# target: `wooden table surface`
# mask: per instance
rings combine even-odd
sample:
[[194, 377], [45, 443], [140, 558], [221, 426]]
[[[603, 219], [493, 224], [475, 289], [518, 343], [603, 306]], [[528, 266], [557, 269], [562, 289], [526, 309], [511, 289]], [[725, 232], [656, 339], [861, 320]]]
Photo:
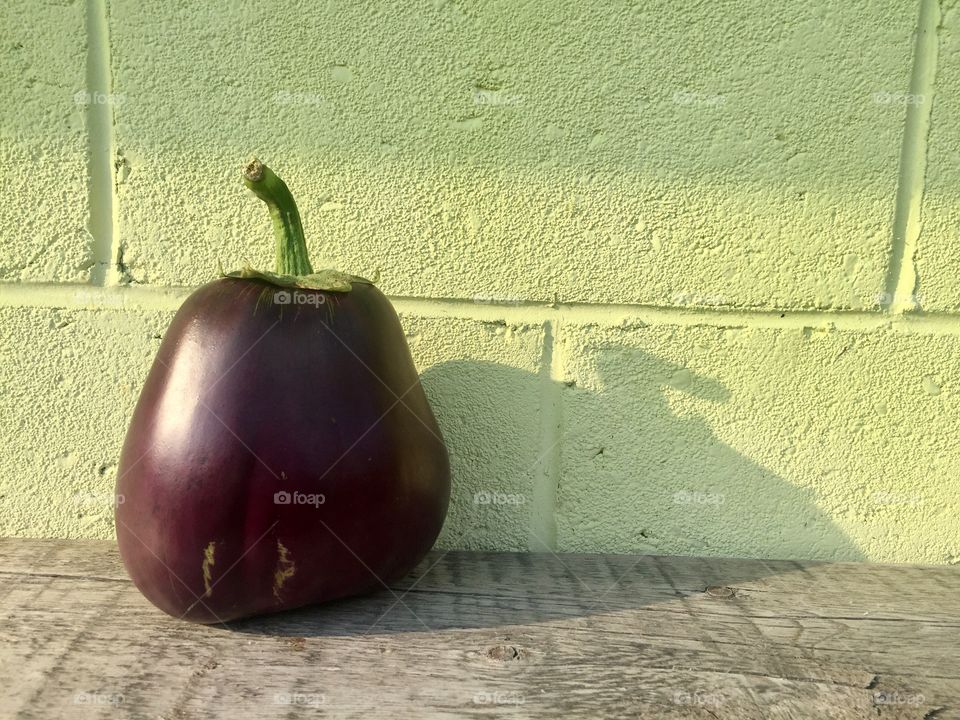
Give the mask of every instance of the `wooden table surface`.
[[640, 556], [433, 552], [409, 578], [374, 595], [224, 626], [197, 626], [165, 616], [146, 601], [126, 577], [113, 542], [0, 539], [2, 642], [0, 646], [0, 718], [350, 718], [707, 718], [711, 719], [794, 718], [960, 718], [960, 568]]

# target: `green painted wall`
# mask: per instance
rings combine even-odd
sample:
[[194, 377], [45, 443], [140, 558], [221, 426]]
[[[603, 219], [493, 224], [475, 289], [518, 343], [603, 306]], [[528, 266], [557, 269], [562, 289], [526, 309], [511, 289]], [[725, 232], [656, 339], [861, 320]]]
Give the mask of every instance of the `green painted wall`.
[[245, 3], [232, 12], [199, 2], [90, 0], [89, 5], [13, 0], [0, 8], [0, 73], [8, 80], [0, 127], [8, 200], [0, 206], [6, 241], [0, 244], [0, 459], [0, 533], [21, 536], [111, 537], [116, 458], [137, 394], [171, 315], [189, 292], [224, 266], [271, 264], [267, 217], [238, 180], [241, 162], [254, 152], [284, 176], [299, 200], [315, 264], [373, 276], [396, 304], [452, 454], [455, 488], [444, 547], [669, 553], [950, 563], [960, 562], [960, 246], [960, 16], [953, 2], [624, 2]]

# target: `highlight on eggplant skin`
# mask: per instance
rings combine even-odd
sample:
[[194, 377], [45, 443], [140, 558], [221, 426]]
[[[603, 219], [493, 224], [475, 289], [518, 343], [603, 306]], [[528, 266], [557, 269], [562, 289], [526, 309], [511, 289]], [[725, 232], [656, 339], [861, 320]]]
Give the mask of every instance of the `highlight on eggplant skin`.
[[118, 464], [117, 492], [126, 500], [115, 509], [118, 550], [131, 579], [150, 602], [174, 617], [202, 623], [216, 623], [295, 608], [380, 589], [411, 571], [436, 541], [445, 519], [451, 491], [448, 451], [421, 385], [397, 313], [371, 281], [335, 270], [314, 271], [309, 261], [299, 213], [287, 186], [266, 165], [252, 160], [244, 169], [243, 182], [268, 206], [276, 244], [276, 267], [272, 272], [247, 268], [227, 273], [194, 291], [182, 305], [165, 334], [134, 411]]

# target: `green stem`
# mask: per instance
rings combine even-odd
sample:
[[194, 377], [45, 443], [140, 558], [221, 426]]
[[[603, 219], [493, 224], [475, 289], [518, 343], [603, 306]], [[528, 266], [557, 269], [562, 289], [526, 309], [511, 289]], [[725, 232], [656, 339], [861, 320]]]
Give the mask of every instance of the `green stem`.
[[276, 242], [276, 273], [283, 275], [300, 276], [312, 274], [313, 270], [309, 260], [300, 217], [295, 201], [285, 183], [266, 166], [254, 158], [246, 166], [243, 173], [245, 185], [267, 204], [273, 225]]

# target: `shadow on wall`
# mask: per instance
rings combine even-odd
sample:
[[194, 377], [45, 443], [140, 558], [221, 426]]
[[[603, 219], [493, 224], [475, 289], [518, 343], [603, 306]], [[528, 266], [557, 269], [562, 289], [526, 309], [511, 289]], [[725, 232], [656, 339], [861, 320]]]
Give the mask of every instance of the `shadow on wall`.
[[[816, 506], [814, 492], [782, 479], [720, 440], [693, 405], [731, 403], [730, 393], [721, 383], [639, 349], [601, 344], [592, 348], [594, 380], [599, 391], [554, 381], [551, 390], [559, 405], [559, 481], [556, 496], [557, 551], [564, 552], [605, 552], [791, 559], [864, 560], [856, 545]], [[537, 550], [538, 539], [527, 531], [536, 512], [531, 491], [536, 482], [543, 482], [551, 445], [540, 440], [539, 404], [544, 393], [543, 380], [535, 374], [489, 362], [461, 360], [437, 364], [422, 373], [422, 381], [436, 413], [451, 455], [453, 490], [447, 524], [439, 544], [440, 548]], [[751, 434], [751, 419], [730, 408], [730, 419]]]
[[[438, 550], [395, 587], [371, 595], [234, 623], [230, 627], [244, 633], [289, 636], [345, 636], [492, 627], [583, 617], [668, 602], [679, 597], [699, 598], [724, 589], [803, 569], [787, 557], [863, 559], [859, 552], [814, 504], [812, 493], [782, 480], [718, 440], [703, 419], [675, 412], [667, 397], [671, 389], [714, 404], [731, 402], [725, 386], [649, 354], [624, 347], [606, 346], [597, 370], [603, 390], [599, 392], [555, 382], [550, 388], [562, 398], [561, 477], [557, 506], [559, 552], [635, 552], [644, 557], [527, 553], [508, 563], [495, 553], [463, 555], [450, 548], [525, 548], [534, 508], [530, 498], [532, 483], [543, 471], [538, 400], [545, 391], [538, 375], [489, 362], [453, 361], [434, 365], [421, 376], [450, 449], [454, 488], [447, 522]], [[673, 559], [668, 565], [653, 555], [734, 555], [785, 560], [758, 561], [694, 557]], [[524, 495], [527, 503], [477, 503], [477, 495], [497, 491], [505, 498]]]

